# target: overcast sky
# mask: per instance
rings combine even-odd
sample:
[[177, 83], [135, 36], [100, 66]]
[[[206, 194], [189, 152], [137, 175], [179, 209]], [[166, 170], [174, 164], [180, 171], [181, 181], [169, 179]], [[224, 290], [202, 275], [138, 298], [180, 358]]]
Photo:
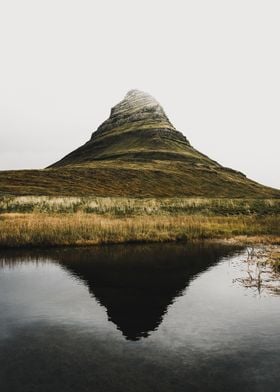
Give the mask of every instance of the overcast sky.
[[112, 1], [76, 0], [1, 0], [0, 8], [0, 169], [42, 168], [50, 164], [88, 140], [92, 131], [109, 116], [110, 108], [123, 98], [128, 90], [136, 88], [151, 93], [163, 106], [172, 123], [186, 135], [194, 147], [224, 165], [244, 172], [247, 176], [264, 184], [280, 188], [280, 156], [279, 152], [280, 132], [280, 2], [268, 0], [208, 0], [204, 1], [170, 0], [122, 0]]

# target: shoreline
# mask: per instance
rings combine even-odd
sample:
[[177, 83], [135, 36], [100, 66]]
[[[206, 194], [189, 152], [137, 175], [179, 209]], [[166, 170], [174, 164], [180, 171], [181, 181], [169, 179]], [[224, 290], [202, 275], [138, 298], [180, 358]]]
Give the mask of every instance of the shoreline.
[[232, 245], [271, 244], [280, 245], [280, 214], [263, 216], [253, 215], [224, 216], [218, 215], [211, 216], [197, 215], [147, 215], [123, 217], [81, 213], [63, 213], [10, 213], [0, 214], [0, 249], [9, 248], [56, 247], [92, 246], [106, 244], [144, 243], [183, 242], [205, 241], [222, 243]]

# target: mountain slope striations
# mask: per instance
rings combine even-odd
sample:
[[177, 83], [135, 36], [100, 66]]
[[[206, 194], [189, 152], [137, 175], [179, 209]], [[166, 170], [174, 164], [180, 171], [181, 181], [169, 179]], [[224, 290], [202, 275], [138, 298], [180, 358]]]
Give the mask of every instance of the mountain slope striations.
[[91, 138], [86, 144], [69, 154], [60, 161], [50, 167], [56, 167], [100, 160], [109, 160], [113, 159], [124, 160], [138, 160], [142, 161], [161, 160], [191, 161], [196, 158], [200, 160], [214, 163], [193, 149], [184, 135], [176, 130], [167, 117], [163, 109], [157, 101], [148, 94], [135, 90], [131, 90], [119, 104], [112, 108], [110, 117], [93, 133]]
[[246, 178], [242, 173], [224, 167], [193, 148], [187, 138], [172, 125], [160, 104], [149, 94], [136, 90], [130, 90], [122, 101], [112, 108], [109, 118], [93, 133], [89, 141], [46, 169], [40, 170], [12, 171], [0, 172], [0, 194], [33, 195], [84, 195], [138, 197], [173, 197], [177, 196], [226, 197], [258, 197], [263, 198], [280, 197], [280, 191], [266, 187]]

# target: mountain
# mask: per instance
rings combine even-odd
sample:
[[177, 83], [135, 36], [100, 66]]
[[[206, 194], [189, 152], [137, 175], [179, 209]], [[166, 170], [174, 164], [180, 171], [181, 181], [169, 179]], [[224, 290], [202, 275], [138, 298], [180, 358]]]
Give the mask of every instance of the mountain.
[[121, 102], [111, 109], [110, 117], [93, 133], [91, 138], [86, 144], [69, 154], [51, 167], [57, 167], [100, 160], [118, 160], [148, 162], [156, 160], [166, 161], [170, 160], [188, 162], [192, 161], [194, 157], [200, 160], [210, 161], [194, 150], [184, 135], [176, 130], [167, 117], [163, 109], [157, 101], [150, 95], [137, 90], [130, 90]]
[[172, 125], [160, 104], [149, 94], [136, 90], [130, 90], [122, 101], [112, 108], [109, 118], [93, 133], [89, 141], [47, 168], [42, 170], [25, 170], [0, 172], [0, 194], [34, 195], [93, 195], [97, 196], [162, 197], [187, 196], [222, 197], [280, 197], [280, 191], [266, 187], [248, 179], [245, 175], [232, 169], [226, 168], [193, 148], [187, 138]]

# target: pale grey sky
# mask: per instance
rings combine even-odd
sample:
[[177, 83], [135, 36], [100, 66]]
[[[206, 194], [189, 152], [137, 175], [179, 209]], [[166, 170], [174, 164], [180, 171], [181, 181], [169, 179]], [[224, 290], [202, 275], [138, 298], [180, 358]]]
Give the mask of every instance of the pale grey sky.
[[111, 107], [121, 100], [128, 90], [136, 88], [151, 93], [163, 106], [173, 124], [186, 135], [194, 147], [224, 165], [244, 172], [247, 176], [264, 184], [280, 188], [280, 156], [279, 152], [280, 132], [280, 22], [280, 2], [276, 0], [169, 0], [110, 0], [75, 0], [0, 0], [0, 169], [41, 168], [50, 164], [88, 140], [92, 131], [108, 117]]

